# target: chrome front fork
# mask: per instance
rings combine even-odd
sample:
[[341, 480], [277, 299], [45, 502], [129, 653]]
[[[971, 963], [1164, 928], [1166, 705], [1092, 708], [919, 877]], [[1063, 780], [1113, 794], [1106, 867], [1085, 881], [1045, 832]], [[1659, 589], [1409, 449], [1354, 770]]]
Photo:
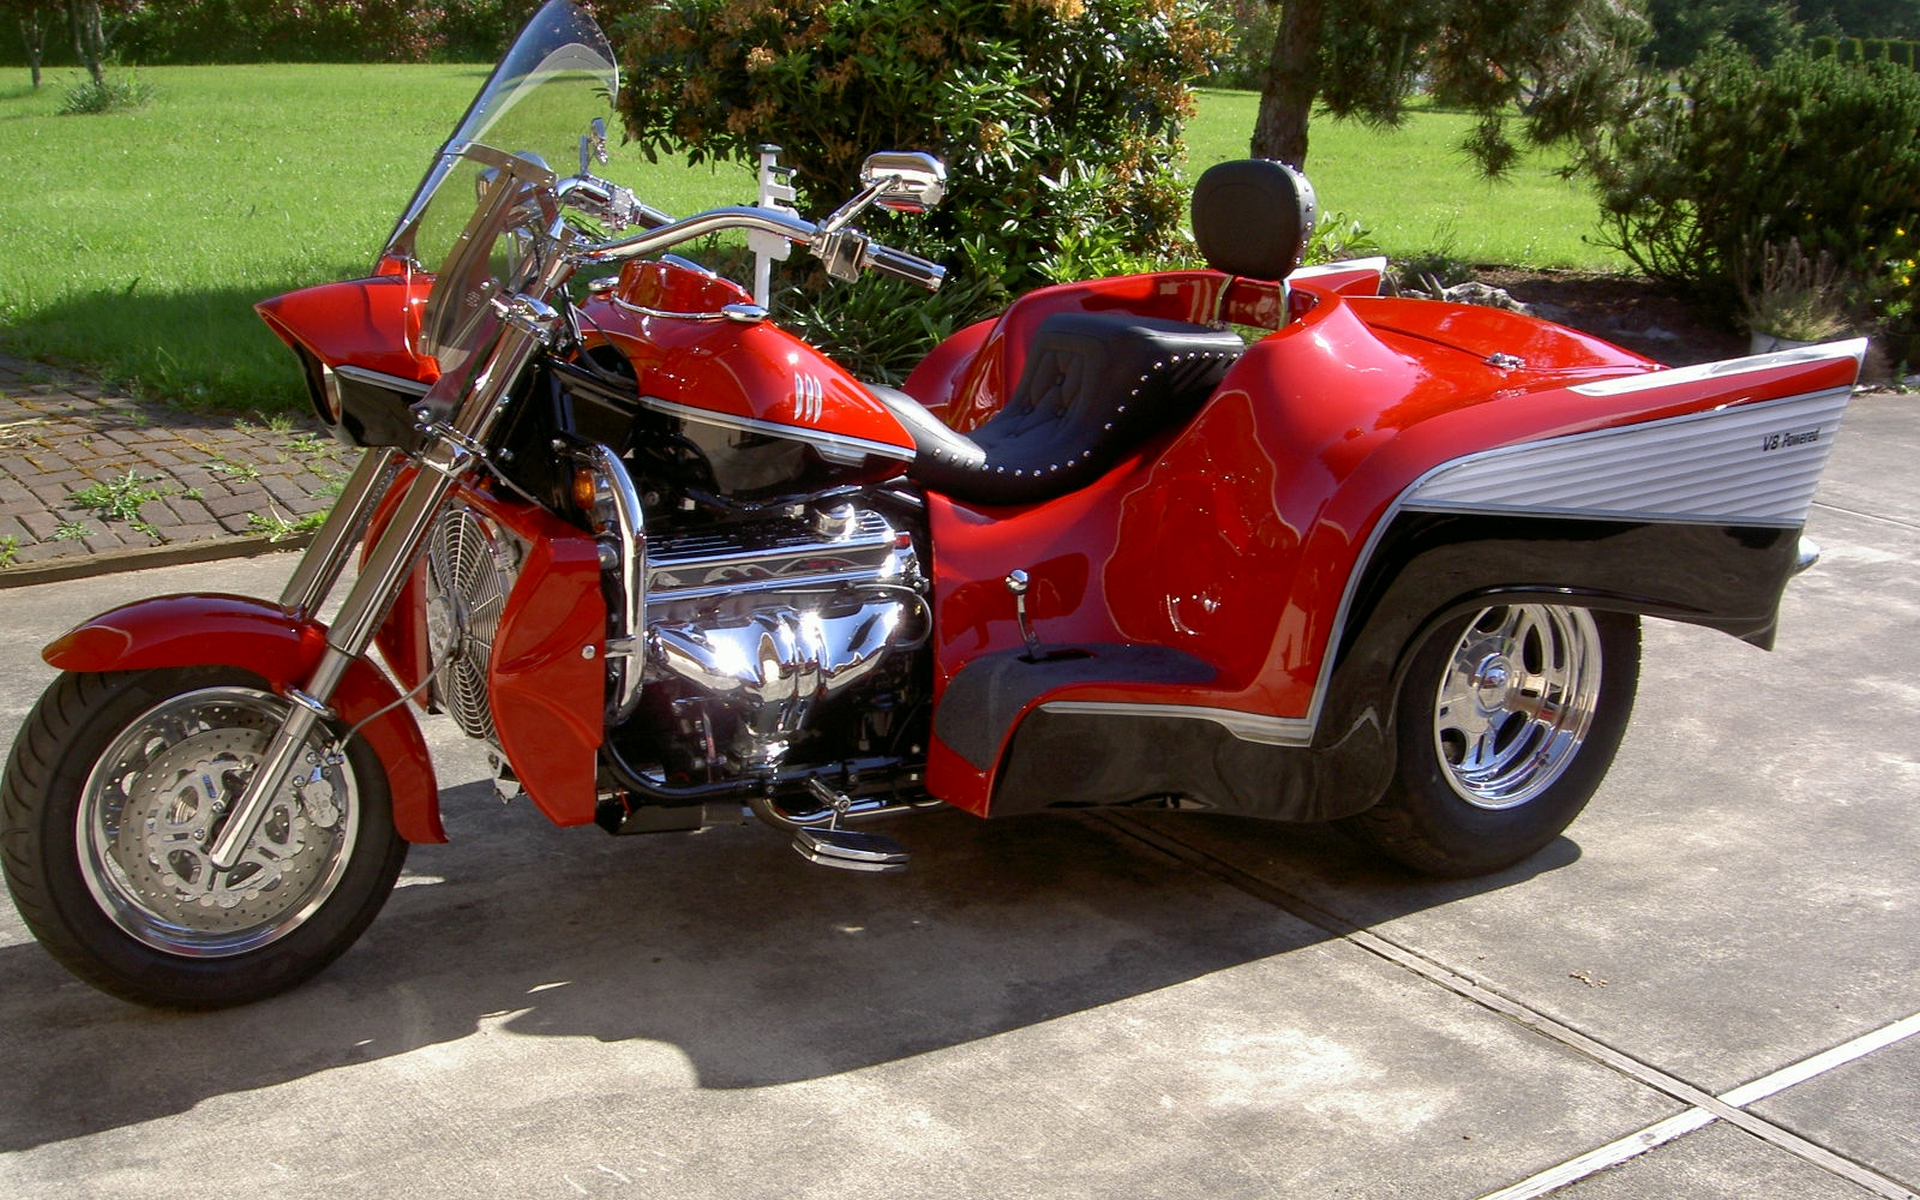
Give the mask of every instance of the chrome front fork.
[[[483, 443], [503, 412], [508, 392], [537, 351], [549, 343], [559, 316], [541, 302], [522, 296], [502, 304], [503, 331], [487, 363], [467, 383], [451, 424], [434, 424], [423, 431], [425, 445], [412, 459], [420, 467], [373, 547], [326, 636], [326, 648], [304, 682], [282, 692], [292, 706], [228, 818], [208, 849], [212, 866], [224, 870], [236, 866], [275, 796], [293, 775], [307, 741], [323, 720], [334, 716], [329, 701], [353, 662], [364, 654], [418, 558], [436, 516], [456, 483], [483, 464]], [[387, 466], [399, 457], [392, 452], [371, 451], [365, 456], [286, 587], [281, 603], [298, 619], [311, 619], [339, 578], [380, 497]]]
[[386, 447], [367, 450], [343, 485], [341, 493], [289, 578], [280, 601], [282, 608], [298, 619], [313, 618], [335, 586], [353, 550], [367, 527], [377, 503], [386, 490], [403, 455]]

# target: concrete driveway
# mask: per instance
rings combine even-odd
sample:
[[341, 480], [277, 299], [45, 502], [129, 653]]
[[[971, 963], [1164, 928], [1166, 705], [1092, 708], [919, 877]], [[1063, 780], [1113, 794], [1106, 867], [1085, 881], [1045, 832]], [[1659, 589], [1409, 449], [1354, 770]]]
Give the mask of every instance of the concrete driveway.
[[[893, 826], [916, 853], [909, 873], [868, 877], [812, 868], [759, 826], [628, 840], [553, 828], [526, 805], [499, 806], [473, 748], [434, 728], [452, 844], [415, 849], [402, 885], [362, 943], [302, 990], [243, 1010], [188, 1017], [137, 1010], [75, 983], [30, 941], [9, 904], [0, 915], [0, 1195], [11, 1197], [891, 1197], [1522, 1197], [1608, 1198], [1909, 1196], [1920, 1181], [1920, 806], [1920, 398], [1870, 396], [1855, 403], [1810, 527], [1827, 560], [1790, 589], [1778, 652], [1769, 655], [1707, 631], [1649, 624], [1640, 706], [1613, 775], [1570, 833], [1522, 869], [1471, 884], [1429, 882], [1376, 862], [1332, 831], [1193, 816], [1046, 816], [993, 824], [942, 812]], [[0, 592], [0, 748], [49, 676], [34, 650], [80, 615], [145, 593], [206, 589], [274, 594], [292, 560], [279, 556]]]

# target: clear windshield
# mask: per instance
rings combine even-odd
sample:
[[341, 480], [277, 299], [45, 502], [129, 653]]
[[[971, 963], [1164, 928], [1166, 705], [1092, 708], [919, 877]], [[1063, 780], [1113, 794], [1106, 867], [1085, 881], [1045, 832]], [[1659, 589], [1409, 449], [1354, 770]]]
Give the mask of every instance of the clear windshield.
[[568, 0], [551, 0], [534, 16], [504, 56], [437, 157], [388, 240], [383, 256], [417, 269], [432, 270], [444, 260], [472, 214], [484, 167], [458, 153], [462, 146], [477, 142], [508, 154], [536, 158], [560, 174], [570, 174], [577, 165], [580, 141], [595, 118], [610, 118], [619, 77], [612, 48], [592, 18]]

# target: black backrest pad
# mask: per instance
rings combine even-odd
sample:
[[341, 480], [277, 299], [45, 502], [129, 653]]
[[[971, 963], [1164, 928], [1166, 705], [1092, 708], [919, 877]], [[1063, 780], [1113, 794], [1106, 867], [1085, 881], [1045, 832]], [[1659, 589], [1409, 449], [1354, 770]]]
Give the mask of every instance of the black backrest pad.
[[924, 486], [963, 501], [987, 504], [1025, 504], [1056, 498], [1091, 482], [1152, 436], [1190, 418], [1245, 348], [1239, 336], [1228, 330], [1121, 314], [1062, 313], [1045, 318], [1036, 332], [1015, 391], [1004, 408], [970, 437], [982, 456], [968, 461], [922, 453], [910, 474]]
[[1310, 238], [1316, 214], [1314, 191], [1304, 175], [1290, 166], [1273, 160], [1250, 159], [1217, 163], [1197, 180], [1192, 199], [1192, 226], [1196, 243], [1209, 266], [1224, 273], [1272, 281], [1284, 280], [1300, 262]]

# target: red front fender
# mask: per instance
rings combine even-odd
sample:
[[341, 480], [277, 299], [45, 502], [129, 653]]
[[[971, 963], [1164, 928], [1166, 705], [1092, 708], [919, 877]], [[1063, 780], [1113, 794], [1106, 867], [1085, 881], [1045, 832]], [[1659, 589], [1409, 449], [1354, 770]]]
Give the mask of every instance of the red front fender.
[[[50, 643], [42, 652], [43, 660], [59, 670], [89, 672], [214, 665], [238, 667], [261, 675], [276, 690], [304, 682], [325, 648], [325, 626], [291, 618], [278, 605], [252, 598], [215, 594], [185, 594], [141, 600], [93, 617]], [[365, 660], [354, 661], [330, 701], [345, 723], [355, 724], [388, 705], [394, 705], [359, 732], [377, 752], [389, 779], [396, 830], [410, 843], [447, 841], [439, 816], [437, 784], [424, 738], [393, 685], [379, 669]]]

